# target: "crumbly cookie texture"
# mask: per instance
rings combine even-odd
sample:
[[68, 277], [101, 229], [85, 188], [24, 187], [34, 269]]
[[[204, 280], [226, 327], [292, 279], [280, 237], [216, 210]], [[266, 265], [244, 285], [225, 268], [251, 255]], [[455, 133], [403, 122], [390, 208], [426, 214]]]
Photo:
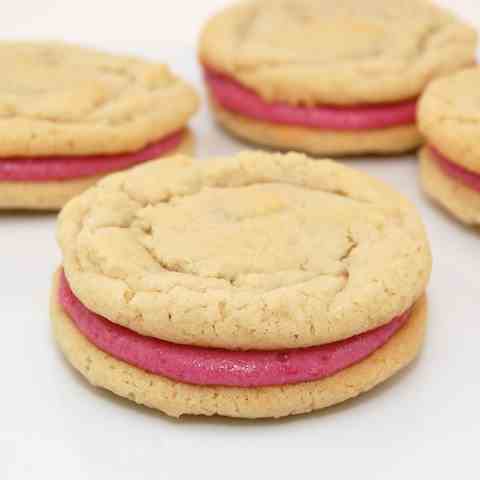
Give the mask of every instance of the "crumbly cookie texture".
[[397, 0], [344, 0], [257, 0], [243, 2], [224, 10], [208, 22], [201, 36], [199, 53], [202, 63], [231, 76], [252, 89], [268, 101], [283, 101], [292, 104], [313, 104], [317, 103], [344, 104], [389, 102], [416, 97], [433, 77], [450, 73], [475, 61], [476, 31], [447, 12], [426, 0], [412, 0], [401, 2]]
[[93, 188], [68, 203], [59, 217], [58, 236], [64, 259], [64, 269], [72, 290], [88, 309], [142, 334], [186, 344], [233, 349], [278, 349], [322, 344], [349, 337], [384, 324], [410, 307], [425, 290], [431, 267], [430, 251], [423, 226], [413, 206], [390, 188], [366, 175], [330, 161], [313, 161], [301, 154], [270, 154], [263, 152], [246, 152], [233, 158], [196, 162], [181, 156], [148, 164], [104, 179]]
[[421, 182], [424, 190], [430, 197], [461, 221], [469, 225], [480, 226], [480, 193], [466, 186], [459, 181], [445, 174], [441, 168], [429, 152], [427, 147], [420, 152]]
[[[33, 182], [22, 181], [16, 182], [0, 182], [0, 209], [23, 210], [33, 210], [54, 211], [59, 210], [70, 200], [98, 182], [98, 181], [106, 175], [98, 175], [63, 181]], [[169, 155], [182, 154], [193, 154], [194, 148], [194, 135], [188, 130], [186, 130], [185, 136], [180, 145], [178, 145]]]
[[161, 376], [151, 374], [125, 363], [98, 349], [80, 333], [58, 302], [58, 280], [56, 275], [51, 300], [51, 315], [55, 337], [67, 359], [92, 385], [104, 388], [118, 395], [176, 417], [187, 414], [200, 415], [218, 415], [243, 418], [253, 418], [280, 417], [305, 413], [324, 408], [345, 401], [371, 389], [388, 378], [407, 365], [415, 358], [423, 343], [426, 321], [426, 297], [419, 299], [407, 324], [382, 347], [366, 359], [330, 377], [316, 381], [278, 387], [247, 388], [225, 387], [203, 387], [176, 382]]
[[480, 102], [480, 93], [478, 87], [480, 83], [480, 68], [474, 67], [457, 73], [451, 76], [436, 80], [427, 88], [419, 103], [418, 118], [419, 127], [429, 142], [434, 146], [451, 161], [476, 173], [480, 173], [480, 111], [478, 106]]
[[170, 72], [166, 66], [131, 57], [111, 55], [76, 46], [58, 43], [19, 43], [1, 42], [0, 47], [0, 62], [2, 69], [0, 80], [0, 157], [20, 156], [112, 154], [135, 151], [184, 127], [188, 120], [197, 108], [198, 100], [193, 89]]
[[374, 130], [354, 131], [336, 131], [298, 126], [274, 124], [253, 119], [230, 111], [221, 107], [217, 102], [211, 101], [210, 105], [219, 123], [238, 138], [257, 144], [287, 151], [291, 150], [304, 152], [314, 155], [329, 155], [334, 156], [372, 154], [391, 154], [407, 152], [416, 149], [422, 142], [422, 136], [415, 125], [408, 125]]

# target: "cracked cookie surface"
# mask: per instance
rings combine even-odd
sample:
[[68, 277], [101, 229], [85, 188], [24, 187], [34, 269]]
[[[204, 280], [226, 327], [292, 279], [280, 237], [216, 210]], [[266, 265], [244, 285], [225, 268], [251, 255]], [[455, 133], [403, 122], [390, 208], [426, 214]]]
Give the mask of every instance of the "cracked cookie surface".
[[95, 187], [71, 201], [60, 214], [58, 233], [66, 276], [74, 293], [86, 307], [110, 320], [140, 333], [178, 343], [235, 349], [275, 349], [318, 345], [349, 337], [384, 324], [409, 308], [424, 292], [431, 268], [430, 252], [423, 226], [414, 208], [401, 196], [383, 184], [361, 173], [329, 161], [313, 161], [300, 154], [275, 154], [248, 152], [229, 159], [216, 159], [198, 163], [181, 156], [148, 164], [105, 178]]
[[200, 43], [200, 58], [203, 63], [234, 78], [269, 101], [283, 101], [292, 104], [346, 104], [390, 102], [417, 97], [432, 77], [449, 73], [474, 62], [476, 45], [476, 31], [448, 12], [425, 0], [411, 0], [404, 2], [393, 0], [343, 0], [332, 2], [328, 0], [257, 0], [242, 2], [221, 12], [208, 22], [203, 32]]
[[0, 78], [0, 157], [70, 155], [111, 154], [135, 151], [184, 127], [196, 109], [198, 100], [192, 88], [170, 72], [165, 65], [145, 61], [138, 58], [112, 55], [72, 45], [57, 43], [23, 43], [1, 42], [0, 47], [0, 62], [2, 66], [2, 74]]

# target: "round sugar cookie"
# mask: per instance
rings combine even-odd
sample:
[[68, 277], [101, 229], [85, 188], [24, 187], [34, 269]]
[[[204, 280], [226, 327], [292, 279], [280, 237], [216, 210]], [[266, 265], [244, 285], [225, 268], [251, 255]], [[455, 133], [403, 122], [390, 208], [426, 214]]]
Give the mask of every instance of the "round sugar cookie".
[[387, 323], [410, 308], [425, 291], [431, 268], [430, 250], [423, 225], [414, 207], [400, 195], [382, 183], [362, 173], [327, 160], [315, 162], [303, 155], [248, 152], [233, 157], [196, 162], [181, 156], [154, 162], [110, 176], [67, 204], [59, 216], [58, 237], [62, 251], [64, 270], [72, 291], [87, 308], [113, 322], [144, 335], [182, 344], [245, 350], [272, 350], [320, 345], [351, 337]]
[[435, 81], [427, 88], [419, 103], [418, 119], [420, 128], [426, 140], [427, 146], [420, 152], [421, 168], [421, 183], [426, 193], [459, 220], [468, 225], [476, 226], [480, 225], [480, 116], [478, 86], [480, 79], [480, 68], [474, 67]]
[[191, 142], [186, 124], [198, 107], [198, 98], [192, 87], [176, 76], [164, 65], [133, 57], [109, 54], [75, 45], [51, 42], [44, 43], [0, 42], [0, 63], [2, 67], [0, 84], [0, 209], [59, 209], [70, 198], [96, 182], [101, 176], [143, 162], [185, 150]]
[[396, 154], [412, 150], [423, 142], [416, 124], [416, 109], [419, 96], [431, 80], [451, 73], [475, 63], [476, 31], [449, 12], [426, 0], [368, 0], [360, 2], [356, 0], [252, 0], [238, 3], [223, 10], [208, 21], [201, 35], [199, 53], [214, 114], [220, 124], [233, 135], [251, 142], [283, 150], [303, 151], [315, 155], [354, 156], [364, 154]]
[[360, 3], [356, 0], [255, 0], [238, 3], [225, 9], [209, 20], [201, 35], [199, 53], [201, 62], [215, 71], [228, 75], [269, 102], [279, 101], [294, 105], [351, 105], [393, 102], [417, 97], [432, 78], [455, 71], [475, 61], [476, 31], [449, 12], [426, 0], [364, 0]]
[[56, 43], [28, 43], [0, 42], [0, 63], [3, 67], [0, 82], [0, 162], [2, 157], [117, 154], [137, 151], [151, 143], [183, 128], [197, 108], [198, 98], [192, 87], [170, 72], [166, 65], [128, 56], [114, 55], [70, 44]]

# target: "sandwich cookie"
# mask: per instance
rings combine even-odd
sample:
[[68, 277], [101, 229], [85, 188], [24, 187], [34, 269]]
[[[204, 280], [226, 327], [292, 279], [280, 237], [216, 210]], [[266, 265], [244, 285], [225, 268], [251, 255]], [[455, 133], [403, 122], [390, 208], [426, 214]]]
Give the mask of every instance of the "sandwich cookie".
[[424, 0], [401, 2], [394, 0], [346, 0], [339, 2], [324, 0], [257, 0], [242, 3], [224, 10], [207, 23], [200, 40], [199, 57], [204, 70], [212, 108], [219, 123], [236, 136], [252, 142], [279, 149], [305, 151], [313, 154], [354, 155], [369, 153], [390, 154], [412, 150], [421, 143], [421, 136], [416, 126], [416, 106], [418, 97], [432, 78], [453, 72], [475, 62], [476, 32], [448, 12]]
[[197, 96], [191, 87], [172, 74], [165, 65], [157, 64], [131, 57], [111, 55], [76, 46], [57, 43], [0, 43], [0, 62], [2, 69], [0, 86], [0, 209], [59, 209], [71, 198], [96, 182], [101, 176], [150, 160], [180, 152], [191, 152], [193, 140], [186, 124], [197, 108]]
[[427, 89], [419, 104], [419, 124], [428, 144], [420, 152], [421, 164], [421, 182], [426, 193], [434, 200], [458, 219], [468, 225], [480, 226], [480, 96], [478, 89], [480, 78], [480, 68], [475, 67], [433, 82]]
[[431, 268], [430, 251], [424, 228], [413, 206], [390, 188], [364, 174], [327, 160], [315, 162], [300, 154], [272, 154], [253, 152], [230, 158], [195, 163], [183, 156], [152, 162], [106, 178], [68, 203], [59, 216], [58, 235], [64, 263], [55, 277], [50, 307], [57, 342], [71, 364], [95, 385], [177, 417], [184, 414], [219, 415], [245, 418], [280, 417], [320, 409], [356, 396], [392, 376], [414, 359], [422, 344], [426, 319], [425, 291]]

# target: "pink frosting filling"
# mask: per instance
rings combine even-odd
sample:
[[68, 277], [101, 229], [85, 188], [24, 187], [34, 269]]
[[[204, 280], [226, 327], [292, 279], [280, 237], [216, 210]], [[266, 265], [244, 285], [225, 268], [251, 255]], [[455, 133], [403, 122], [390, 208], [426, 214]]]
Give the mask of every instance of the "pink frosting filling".
[[283, 103], [268, 103], [253, 91], [246, 88], [235, 80], [223, 74], [218, 73], [207, 67], [204, 67], [206, 81], [215, 100], [224, 108], [255, 119], [273, 123], [293, 125], [332, 130], [358, 130], [379, 129], [396, 126], [414, 124], [416, 120], [416, 100], [411, 100], [395, 103], [357, 105], [348, 107], [327, 105], [309, 107], [305, 106], [294, 106]]
[[408, 311], [381, 327], [342, 341], [315, 347], [277, 351], [233, 351], [176, 344], [140, 335], [128, 329], [115, 324], [87, 309], [73, 294], [63, 273], [60, 280], [59, 302], [80, 331], [98, 348], [121, 360], [151, 373], [161, 375], [180, 382], [201, 385], [218, 385], [244, 387], [254, 387], [291, 384], [322, 379], [361, 361], [387, 342], [408, 320], [410, 312]]
[[429, 150], [434, 157], [440, 167], [441, 167], [445, 174], [458, 180], [467, 186], [476, 191], [480, 192], [480, 174], [470, 171], [459, 165], [454, 163], [433, 146], [428, 146]]
[[73, 179], [121, 170], [156, 158], [165, 154], [177, 147], [180, 143], [184, 134], [182, 129], [136, 152], [114, 155], [70, 156], [30, 157], [0, 158], [0, 181], [49, 181]]

